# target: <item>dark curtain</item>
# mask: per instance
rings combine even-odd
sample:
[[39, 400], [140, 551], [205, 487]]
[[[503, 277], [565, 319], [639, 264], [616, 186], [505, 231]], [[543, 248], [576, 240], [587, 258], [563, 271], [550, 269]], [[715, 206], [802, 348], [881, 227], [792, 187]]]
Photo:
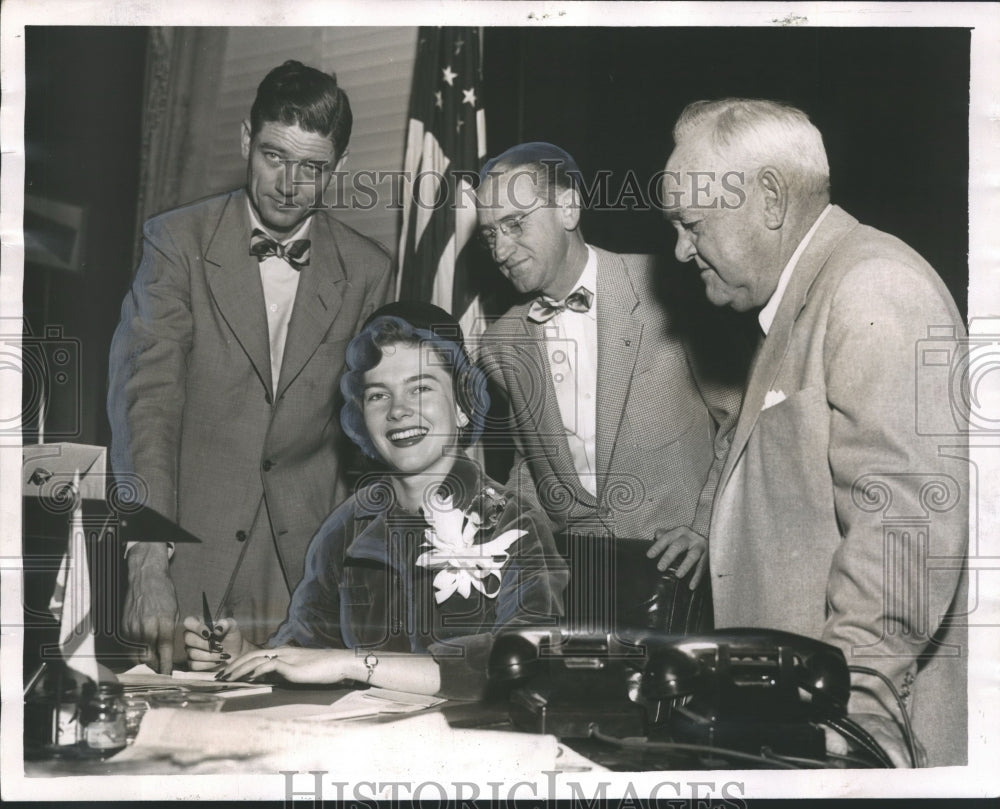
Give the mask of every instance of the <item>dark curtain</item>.
[[228, 35], [226, 28], [172, 28], [151, 28], [146, 70], [145, 103], [143, 113], [140, 173], [137, 208], [136, 264], [141, 250], [141, 226], [149, 216], [198, 198], [208, 151], [204, 139], [207, 133], [200, 131], [197, 122], [208, 119], [216, 103]]

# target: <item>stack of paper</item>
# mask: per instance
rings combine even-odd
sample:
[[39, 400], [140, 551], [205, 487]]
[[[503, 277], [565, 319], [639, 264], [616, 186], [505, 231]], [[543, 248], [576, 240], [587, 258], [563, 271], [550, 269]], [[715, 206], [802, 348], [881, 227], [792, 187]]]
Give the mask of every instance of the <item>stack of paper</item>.
[[158, 674], [144, 664], [140, 664], [125, 672], [117, 675], [118, 682], [123, 685], [126, 693], [171, 690], [182, 690], [216, 694], [224, 698], [270, 693], [273, 687], [269, 684], [238, 682], [221, 682], [214, 679], [216, 671], [194, 672], [176, 670], [170, 675]]

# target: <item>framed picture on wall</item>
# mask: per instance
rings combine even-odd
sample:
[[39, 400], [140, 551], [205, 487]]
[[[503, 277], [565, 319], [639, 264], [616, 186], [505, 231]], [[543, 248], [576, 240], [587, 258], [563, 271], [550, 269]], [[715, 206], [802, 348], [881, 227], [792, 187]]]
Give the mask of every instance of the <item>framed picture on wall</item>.
[[87, 214], [86, 207], [39, 196], [29, 192], [24, 195], [24, 223], [23, 227], [25, 255], [26, 262], [64, 270], [83, 272], [83, 245]]

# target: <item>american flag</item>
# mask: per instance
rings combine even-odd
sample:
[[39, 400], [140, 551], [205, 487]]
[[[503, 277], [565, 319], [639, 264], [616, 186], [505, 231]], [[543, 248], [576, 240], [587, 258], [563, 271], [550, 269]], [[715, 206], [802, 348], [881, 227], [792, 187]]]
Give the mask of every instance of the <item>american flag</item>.
[[476, 209], [472, 189], [486, 153], [485, 115], [481, 94], [480, 29], [460, 27], [420, 27], [414, 74], [404, 170], [403, 218], [399, 254], [401, 267], [397, 283], [397, 298], [432, 302], [454, 315], [469, 337], [482, 331], [482, 305], [474, 271], [476, 244], [470, 244], [476, 228]]

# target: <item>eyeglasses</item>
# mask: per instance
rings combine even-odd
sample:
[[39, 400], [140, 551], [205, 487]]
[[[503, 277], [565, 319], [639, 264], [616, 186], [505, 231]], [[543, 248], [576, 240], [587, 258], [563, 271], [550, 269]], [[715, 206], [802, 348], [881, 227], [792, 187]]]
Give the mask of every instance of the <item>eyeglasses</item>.
[[536, 207], [522, 214], [509, 217], [498, 222], [496, 227], [484, 227], [480, 229], [477, 235], [480, 242], [485, 249], [493, 250], [496, 244], [498, 230], [504, 235], [516, 240], [523, 234], [523, 223], [525, 219], [543, 206], [538, 204]]

